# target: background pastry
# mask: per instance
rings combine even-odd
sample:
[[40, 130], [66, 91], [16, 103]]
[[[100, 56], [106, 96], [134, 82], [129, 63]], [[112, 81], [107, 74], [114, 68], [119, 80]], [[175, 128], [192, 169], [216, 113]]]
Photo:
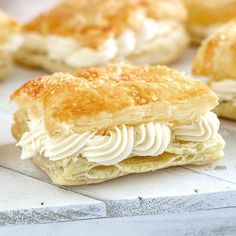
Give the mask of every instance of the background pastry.
[[186, 9], [181, 1], [175, 0], [122, 0], [118, 1], [114, 0], [94, 0], [90, 1], [84, 0], [67, 0], [60, 2], [57, 6], [34, 19], [23, 27], [23, 32], [24, 42], [16, 57], [18, 62], [31, 66], [40, 67], [46, 70], [54, 72], [59, 71], [72, 71], [84, 67], [105, 65], [109, 62], [125, 61], [134, 64], [144, 64], [169, 63], [178, 59], [188, 45], [188, 36], [182, 23], [186, 18]]
[[38, 78], [30, 81], [20, 88], [12, 95], [12, 99], [19, 105], [19, 109], [15, 114], [15, 123], [12, 128], [13, 135], [19, 141], [17, 145], [22, 147], [22, 159], [31, 158], [43, 170], [49, 175], [53, 182], [64, 185], [79, 185], [100, 182], [128, 174], [151, 171], [171, 166], [191, 164], [198, 165], [206, 164], [220, 159], [223, 154], [224, 141], [218, 133], [219, 121], [214, 113], [210, 112], [218, 103], [216, 94], [200, 81], [190, 79], [182, 74], [163, 66], [109, 66], [104, 68], [94, 68], [81, 70], [73, 74], [56, 73], [52, 75]]
[[203, 39], [207, 37], [222, 25], [236, 16], [236, 0], [218, 0], [220, 1], [212, 0], [206, 0], [202, 1], [196, 0], [182, 0], [186, 3], [186, 7], [188, 12], [188, 16], [187, 25], [193, 42], [200, 43]]
[[216, 113], [220, 116], [232, 119], [236, 119], [236, 21], [232, 21], [221, 28], [211, 36], [203, 42], [202, 46], [199, 49], [195, 58], [193, 62], [193, 73], [197, 75], [208, 76], [209, 78], [209, 86], [216, 92], [220, 99], [220, 105], [216, 109]]
[[12, 52], [16, 49], [19, 44], [19, 38], [16, 37], [16, 35], [19, 30], [19, 25], [16, 23], [17, 22], [0, 10], [0, 80], [4, 78], [9, 74], [11, 70], [12, 56]]

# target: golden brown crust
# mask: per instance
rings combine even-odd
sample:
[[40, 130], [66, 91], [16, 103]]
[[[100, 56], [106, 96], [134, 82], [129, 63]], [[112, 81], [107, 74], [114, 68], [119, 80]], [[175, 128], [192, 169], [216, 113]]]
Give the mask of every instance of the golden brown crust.
[[224, 101], [225, 102], [221, 102], [214, 110], [215, 113], [220, 117], [229, 119], [234, 120], [236, 121], [236, 106], [234, 105], [230, 102]]
[[188, 17], [187, 24], [192, 25], [208, 25], [227, 22], [236, 16], [236, 0], [218, 0], [220, 1], [212, 0], [206, 0], [202, 1], [196, 0], [184, 0], [188, 13]]
[[174, 19], [182, 21], [186, 18], [186, 11], [180, 0], [118, 0], [120, 1], [112, 0], [67, 0], [60, 3], [49, 11], [42, 14], [27, 24], [23, 28], [23, 32], [34, 32], [45, 35], [48, 34], [55, 34], [63, 36], [73, 37], [74, 39], [78, 40], [81, 45], [95, 48], [103, 42], [109, 37], [116, 37], [127, 28], [135, 29], [142, 21], [145, 15], [152, 18], [159, 19]]
[[16, 101], [22, 109], [26, 111], [29, 116], [38, 117], [44, 117], [44, 121], [47, 129], [50, 135], [58, 135], [65, 132], [64, 128], [70, 132], [83, 132], [86, 130], [96, 130], [122, 124], [134, 124], [157, 120], [173, 121], [186, 119], [190, 119], [192, 115], [205, 112], [214, 108], [218, 103], [215, 93], [209, 89], [206, 85], [197, 80], [193, 80], [182, 74], [176, 71], [163, 66], [141, 66], [115, 65], [102, 68], [93, 68], [80, 70], [73, 74], [56, 73], [49, 76], [40, 77], [28, 82], [20, 88], [12, 95], [12, 99]]
[[27, 131], [28, 131], [28, 118], [26, 112], [22, 110], [17, 110], [14, 114], [14, 118], [13, 116], [14, 122], [11, 128], [11, 131], [14, 138], [19, 141], [22, 135]]
[[214, 0], [206, 0], [202, 1], [196, 0], [184, 0], [188, 14], [187, 25], [187, 29], [191, 37], [193, 44], [200, 44], [202, 40], [203, 40], [214, 32], [218, 28], [225, 23], [232, 19], [236, 16], [236, 0], [222, 0], [218, 1]]
[[11, 71], [12, 67], [12, 57], [11, 53], [3, 49], [2, 51], [0, 48], [0, 80], [4, 79]]
[[236, 21], [232, 21], [221, 28], [211, 36], [203, 42], [201, 46], [198, 50], [197, 54], [193, 62], [193, 67], [192, 69], [194, 74], [198, 75], [209, 76], [213, 80], [223, 80], [227, 79], [236, 80]]
[[0, 10], [0, 80], [4, 79], [11, 71], [12, 67], [12, 48], [13, 50], [12, 43], [12, 39], [15, 34], [20, 30], [20, 27], [18, 23], [13, 19], [9, 16], [4, 13]]
[[20, 27], [18, 23], [13, 19], [9, 16], [4, 13], [0, 10], [0, 44], [8, 42], [9, 38], [14, 34], [20, 30]]
[[[107, 166], [102, 166], [92, 162], [88, 162], [85, 158], [79, 157], [76, 159], [68, 158], [64, 160], [56, 161], [51, 161], [44, 157], [36, 156], [33, 158], [33, 162], [43, 170], [51, 179], [55, 183], [61, 185], [79, 185], [96, 183], [105, 181], [133, 173], [139, 173], [156, 170], [172, 166], [185, 165], [205, 165], [221, 159], [223, 155], [224, 140], [218, 135], [207, 142], [199, 143], [172, 143], [167, 149], [165, 153], [156, 157], [138, 157], [136, 156], [125, 160], [115, 165]], [[23, 133], [27, 131], [27, 122], [25, 112], [19, 111], [14, 115], [15, 123], [12, 130], [15, 138], [19, 140], [23, 134]]]

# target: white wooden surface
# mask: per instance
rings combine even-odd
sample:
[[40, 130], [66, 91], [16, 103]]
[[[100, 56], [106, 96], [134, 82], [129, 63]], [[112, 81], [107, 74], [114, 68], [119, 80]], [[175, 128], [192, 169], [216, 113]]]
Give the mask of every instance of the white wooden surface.
[[71, 221], [83, 219], [96, 218], [105, 216], [105, 204], [95, 200], [67, 190], [36, 180], [30, 177], [13, 172], [4, 168], [0, 167], [0, 226], [16, 224], [45, 223], [43, 222]]
[[[38, 75], [43, 75], [44, 71], [34, 70], [27, 70], [16, 66], [13, 72], [6, 81], [0, 82], [0, 187], [0, 225], [55, 222], [94, 218], [146, 215], [165, 213], [181, 213], [180, 217], [192, 214], [187, 212], [203, 210], [217, 212], [227, 208], [231, 212], [235, 212], [236, 202], [236, 134], [236, 124], [228, 121], [222, 121], [221, 132], [227, 142], [225, 159], [209, 166], [203, 167], [180, 167], [162, 170], [152, 173], [148, 173], [123, 177], [119, 179], [96, 185], [77, 187], [65, 187], [61, 188], [54, 186], [44, 174], [29, 161], [20, 161], [20, 149], [15, 147], [15, 142], [10, 133], [10, 128], [12, 121], [12, 116], [15, 106], [9, 103], [9, 96], [15, 89], [28, 80]], [[195, 53], [195, 49], [190, 49], [181, 61], [171, 66], [186, 72], [191, 72], [191, 59]], [[19, 0], [0, 0], [0, 6], [14, 13], [14, 7], [7, 8], [9, 2], [23, 2]], [[15, 15], [21, 19], [26, 19], [21, 15], [22, 11], [17, 11]], [[47, 4], [51, 4], [53, 0], [49, 1], [36, 1]], [[171, 219], [174, 215], [168, 215]], [[123, 222], [119, 218], [118, 222]]]
[[196, 215], [196, 212], [188, 212], [180, 214], [164, 214], [152, 216], [120, 217], [114, 218], [87, 220], [61, 223], [30, 225], [8, 227], [0, 228], [1, 236], [17, 235], [18, 236], [49, 236], [53, 235], [62, 236], [68, 235], [73, 236], [83, 235], [90, 236], [98, 235], [107, 236], [128, 236], [132, 235], [137, 236], [236, 236], [236, 209], [230, 209], [226, 208], [224, 209], [199, 211]]

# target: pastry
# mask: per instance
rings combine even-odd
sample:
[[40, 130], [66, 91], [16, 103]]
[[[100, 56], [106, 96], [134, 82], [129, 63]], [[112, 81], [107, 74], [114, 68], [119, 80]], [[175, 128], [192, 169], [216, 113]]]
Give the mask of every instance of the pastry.
[[4, 79], [10, 72], [11, 71], [12, 57], [12, 53], [16, 48], [19, 44], [19, 38], [17, 38], [16, 34], [19, 30], [19, 26], [17, 22], [7, 15], [1, 11], [0, 12], [0, 80]]
[[216, 32], [211, 36], [204, 41], [202, 45], [199, 49], [195, 58], [193, 62], [193, 73], [197, 75], [206, 76], [210, 79], [208, 82], [210, 87], [216, 92], [220, 99], [220, 105], [216, 109], [216, 113], [220, 116], [236, 120], [236, 21], [231, 21], [222, 27]]
[[188, 13], [187, 27], [191, 36], [193, 42], [198, 44], [205, 38], [207, 37], [222, 25], [236, 16], [236, 0], [218, 0], [220, 1], [212, 0], [206, 0], [202, 1], [196, 0], [182, 0], [185, 2]]
[[172, 166], [192, 164], [201, 165], [213, 162], [219, 159], [223, 156], [224, 141], [218, 133], [219, 121], [216, 115], [210, 111], [218, 104], [217, 95], [202, 82], [193, 80], [178, 72], [163, 66], [146, 66], [112, 65], [106, 67], [82, 69], [73, 74], [63, 73], [62, 72], [47, 76], [37, 78], [25, 84], [12, 95], [12, 99], [18, 104], [19, 108], [14, 117], [15, 122], [12, 128], [13, 135], [18, 141], [17, 145], [22, 147], [22, 159], [32, 158], [34, 163], [47, 173], [54, 183], [62, 185], [80, 185], [100, 182], [130, 174], [151, 171]]
[[186, 17], [186, 9], [181, 1], [175, 0], [122, 0], [118, 1], [114, 0], [67, 0], [61, 2], [53, 8], [39, 16], [23, 26], [22, 34], [24, 41], [16, 56], [16, 60], [20, 63], [30, 66], [39, 67], [51, 72], [56, 72], [61, 71], [65, 72], [74, 71], [80, 68], [95, 66], [101, 66], [111, 62], [128, 62], [132, 64], [146, 64], [169, 63], [178, 59], [186, 48], [188, 44], [188, 35], [183, 24]]

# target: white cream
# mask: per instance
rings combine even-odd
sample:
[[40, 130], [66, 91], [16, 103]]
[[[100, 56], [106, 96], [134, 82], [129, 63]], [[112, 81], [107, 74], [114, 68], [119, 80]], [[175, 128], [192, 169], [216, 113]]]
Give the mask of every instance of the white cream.
[[[22, 35], [23, 39], [23, 41], [22, 46], [29, 51], [44, 53], [48, 52], [47, 51], [47, 43], [49, 37], [42, 36], [38, 34], [34, 33], [26, 33]], [[56, 45], [56, 42], [55, 43]]]
[[48, 36], [46, 41], [45, 44], [45, 48], [48, 53], [48, 57], [52, 59], [58, 60], [62, 60], [66, 57], [70, 55], [71, 53], [72, 52], [77, 50], [77, 44], [75, 41], [75, 40], [68, 38], [64, 38], [56, 36]]
[[22, 41], [22, 37], [14, 35], [15, 36], [11, 36], [8, 41], [0, 44], [0, 50], [10, 51], [14, 51], [21, 45]]
[[118, 48], [117, 55], [121, 56], [125, 56], [130, 54], [134, 51], [136, 46], [136, 42], [135, 33], [133, 31], [129, 30], [127, 30], [118, 38], [116, 43]]
[[111, 165], [135, 155], [150, 156], [156, 156], [162, 154], [169, 145], [171, 140], [171, 133], [169, 127], [166, 125], [158, 123], [153, 123], [143, 124], [136, 127], [131, 127], [124, 125], [120, 128], [114, 126], [114, 130], [110, 130], [108, 135], [96, 135], [92, 132], [87, 132], [80, 134], [74, 134], [67, 137], [50, 138], [47, 134], [42, 121], [37, 121], [29, 123], [30, 131], [25, 133], [17, 145], [23, 147], [21, 159], [26, 159], [38, 154], [47, 157], [51, 160], [55, 161], [70, 157], [77, 157], [80, 155], [92, 162], [98, 163], [102, 165]]
[[[155, 45], [160, 43], [160, 36], [162, 41], [164, 36], [174, 30], [172, 24], [168, 21], [157, 21], [147, 18], [143, 22], [137, 31], [131, 30], [127, 30], [116, 39], [110, 38], [101, 45], [97, 50], [79, 45], [78, 42], [71, 38], [52, 35], [54, 36], [40, 36], [39, 34], [31, 33], [24, 34], [24, 42], [23, 47], [30, 51], [46, 53], [49, 58], [53, 60], [59, 60], [73, 67], [80, 67], [93, 66], [105, 64], [122, 56], [127, 56], [140, 53], [151, 48], [155, 48]], [[181, 38], [181, 34], [178, 38]]]
[[236, 80], [221, 80], [223, 81], [212, 82], [210, 85], [211, 88], [216, 92], [220, 99], [220, 101], [226, 101], [231, 102], [235, 107], [236, 105]]
[[160, 43], [160, 39], [163, 41], [163, 39], [167, 40], [167, 38], [163, 38], [169, 33], [174, 31], [173, 26], [165, 21], [156, 21], [149, 19], [148, 19], [143, 22], [143, 24], [137, 32], [136, 36], [137, 40], [136, 46], [134, 51], [131, 53], [136, 54], [138, 54], [151, 48], [155, 49], [154, 45], [159, 44], [165, 44], [165, 42], [161, 42]]
[[110, 60], [114, 58], [117, 52], [117, 47], [116, 43], [114, 39], [109, 39], [96, 50], [90, 48], [86, 48], [84, 47], [80, 49], [77, 49], [77, 51], [73, 52], [65, 58], [65, 62], [70, 65], [76, 67], [84, 67], [108, 63]]
[[60, 160], [65, 158], [82, 156], [91, 162], [95, 162], [102, 165], [110, 165], [118, 163], [125, 159], [134, 156], [157, 156], [162, 154], [167, 148], [170, 145], [173, 134], [175, 139], [179, 140], [199, 142], [205, 141], [216, 135], [219, 128], [219, 121], [214, 113], [209, 112], [205, 115], [199, 117], [189, 124], [185, 125], [180, 125], [177, 127], [173, 127], [172, 131], [168, 125], [155, 122], [151, 122], [133, 127], [123, 125], [120, 127], [115, 126], [113, 130], [109, 130], [105, 135], [99, 135], [94, 132], [87, 132], [80, 134], [75, 134], [65, 137], [52, 138], [48, 136], [41, 120], [37, 120], [29, 123], [29, 130], [31, 131], [25, 133], [17, 145], [23, 147], [21, 159], [31, 158], [35, 155], [41, 155], [47, 157], [53, 161]]
[[17, 142], [17, 146], [21, 146], [22, 148], [21, 160], [22, 159], [27, 159], [37, 154], [41, 154], [45, 153], [43, 151], [44, 145], [46, 141], [47, 135], [44, 128], [42, 128], [42, 121], [41, 121], [35, 120], [37, 121], [33, 121], [29, 122], [29, 127], [30, 131], [29, 132], [25, 132], [18, 143]]
[[191, 28], [190, 29], [192, 32], [193, 33], [204, 38], [205, 38], [211, 35], [216, 31], [223, 25], [221, 24], [213, 24], [209, 25], [191, 25]]
[[44, 155], [45, 156], [50, 158], [50, 160], [58, 160], [63, 159], [69, 156], [79, 156], [81, 153], [81, 151], [87, 143], [94, 135], [94, 133], [88, 132], [84, 132], [86, 133], [78, 134], [74, 134], [68, 137], [64, 138], [65, 137], [57, 138], [51, 138], [47, 137], [46, 142], [43, 149]]
[[216, 115], [212, 112], [208, 112], [208, 113], [199, 117], [188, 124], [180, 125], [177, 127], [173, 127], [173, 132], [177, 140], [189, 141], [198, 142], [203, 142], [208, 140], [215, 136], [218, 132], [220, 123]]
[[85, 157], [88, 161], [92, 162], [96, 162], [102, 165], [110, 165], [115, 164], [131, 156], [134, 145], [134, 127], [128, 127], [123, 124], [121, 128], [115, 127], [115, 131], [110, 131], [110, 136], [105, 136], [97, 135], [88, 142], [81, 154], [81, 156]]
[[137, 156], [157, 156], [162, 154], [166, 149], [169, 145], [171, 141], [171, 132], [170, 128], [166, 125], [162, 125], [164, 124], [150, 122], [150, 123], [140, 125], [136, 127], [135, 132], [135, 140], [134, 147], [132, 153], [133, 154]]

